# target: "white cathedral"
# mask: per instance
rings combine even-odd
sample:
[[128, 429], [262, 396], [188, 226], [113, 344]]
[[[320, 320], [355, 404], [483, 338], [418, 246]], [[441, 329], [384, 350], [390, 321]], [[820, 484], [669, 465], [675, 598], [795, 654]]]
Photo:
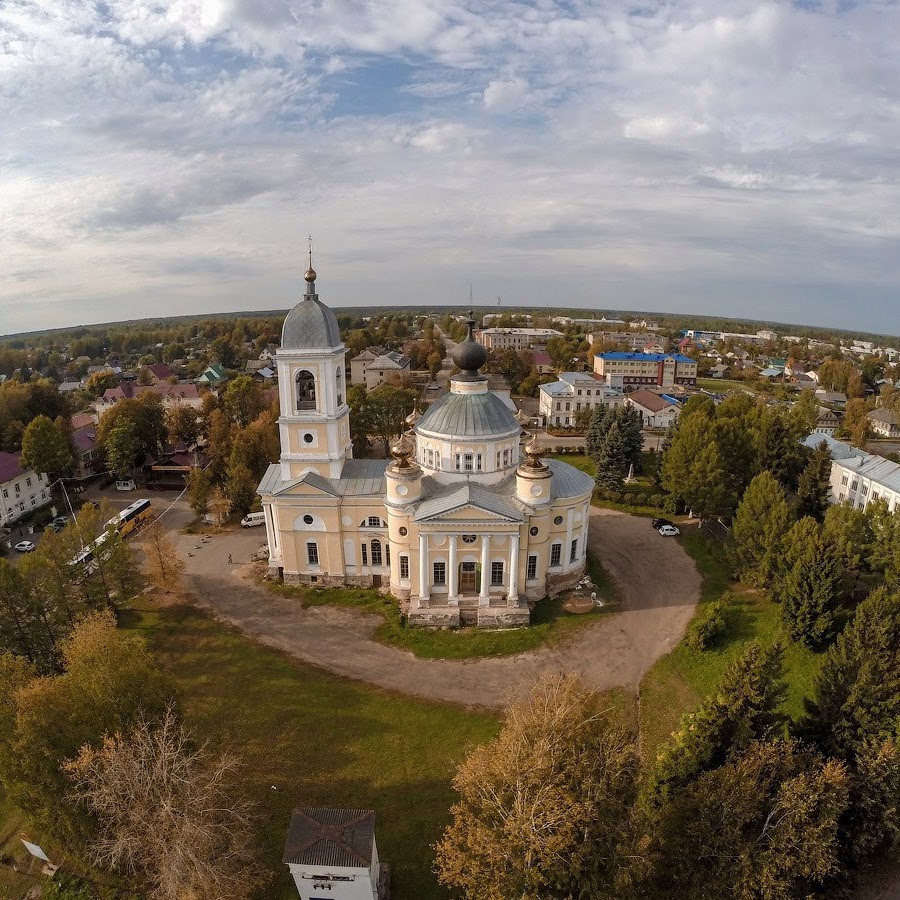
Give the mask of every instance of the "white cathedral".
[[471, 320], [468, 335], [452, 352], [458, 373], [451, 378], [450, 391], [431, 405], [392, 449], [393, 460], [353, 459], [346, 394], [345, 350], [334, 313], [317, 298], [314, 269], [309, 265], [304, 298], [287, 314], [276, 359], [280, 397], [280, 462], [270, 465], [258, 488], [265, 514], [270, 576], [294, 583], [388, 587], [407, 612], [409, 624], [456, 627], [469, 624], [496, 628], [528, 624], [531, 603], [575, 586], [584, 572], [593, 479], [565, 462], [541, 459], [535, 443], [521, 447], [522, 427], [506, 404], [487, 388], [487, 377], [480, 373], [487, 351], [473, 339]]

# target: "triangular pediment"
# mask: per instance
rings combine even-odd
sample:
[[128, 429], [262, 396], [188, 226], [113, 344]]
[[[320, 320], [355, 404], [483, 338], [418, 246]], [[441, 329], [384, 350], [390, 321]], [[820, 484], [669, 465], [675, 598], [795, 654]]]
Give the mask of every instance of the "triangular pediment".
[[291, 496], [336, 496], [337, 492], [331, 481], [314, 472], [307, 472], [296, 480], [289, 482], [272, 493], [280, 497]]

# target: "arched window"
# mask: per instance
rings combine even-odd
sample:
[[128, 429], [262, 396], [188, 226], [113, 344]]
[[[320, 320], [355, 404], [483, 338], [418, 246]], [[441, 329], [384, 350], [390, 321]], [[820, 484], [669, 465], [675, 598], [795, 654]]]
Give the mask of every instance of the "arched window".
[[343, 404], [342, 382], [342, 369], [339, 365], [335, 372], [337, 393], [337, 405], [339, 406]]
[[383, 564], [382, 559], [382, 546], [380, 540], [374, 538], [370, 543], [372, 566], [380, 566]]
[[315, 377], [309, 370], [300, 370], [296, 376], [297, 404], [297, 410], [312, 409], [316, 409], [316, 390]]

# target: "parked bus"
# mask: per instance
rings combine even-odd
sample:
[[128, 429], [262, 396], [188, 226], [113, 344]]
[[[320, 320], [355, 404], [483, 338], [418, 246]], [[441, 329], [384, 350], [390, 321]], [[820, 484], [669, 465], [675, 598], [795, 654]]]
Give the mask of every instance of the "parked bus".
[[152, 515], [152, 505], [150, 499], [139, 499], [121, 511], [111, 522], [122, 535], [126, 535], [133, 530], [142, 526]]
[[70, 567], [78, 573], [89, 575], [97, 571], [99, 567], [98, 559], [103, 560], [110, 550], [104, 551], [104, 547], [113, 532], [108, 528], [99, 535], [94, 541], [78, 553], [69, 563]]

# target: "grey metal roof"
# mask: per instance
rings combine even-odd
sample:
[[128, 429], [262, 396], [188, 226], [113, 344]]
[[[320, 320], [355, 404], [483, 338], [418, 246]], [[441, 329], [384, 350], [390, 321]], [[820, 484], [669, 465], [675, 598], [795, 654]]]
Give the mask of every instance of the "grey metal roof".
[[831, 436], [822, 434], [812, 433], [805, 438], [802, 442], [805, 446], [811, 449], [816, 449], [823, 441], [828, 445], [832, 459], [836, 461], [854, 457], [862, 458], [867, 455], [864, 451], [854, 447], [848, 443], [838, 440]]
[[854, 457], [834, 461], [839, 466], [854, 472], [862, 477], [869, 479], [872, 483], [896, 492], [900, 493], [900, 465], [884, 458], [866, 453], [863, 457]]
[[284, 320], [281, 345], [281, 350], [314, 349], [328, 349], [336, 347], [341, 344], [340, 332], [336, 318], [330, 308], [319, 301], [317, 295], [307, 295], [301, 302], [292, 308]]
[[385, 470], [390, 461], [373, 459], [350, 459], [345, 461], [340, 478], [331, 482], [335, 487], [338, 493], [343, 496], [364, 496], [375, 495], [383, 497], [386, 491], [385, 476]]
[[294, 809], [287, 834], [283, 862], [287, 864], [332, 867], [367, 868], [371, 865], [374, 845], [375, 814], [373, 810], [357, 809], [312, 808], [307, 807]]
[[415, 431], [458, 438], [495, 436], [517, 433], [521, 429], [512, 412], [498, 395], [488, 391], [484, 393], [469, 394], [446, 393], [428, 408], [415, 426]]
[[580, 496], [593, 493], [594, 479], [589, 475], [569, 464], [559, 460], [547, 459], [543, 461], [550, 466], [552, 474], [552, 497], [557, 498], [564, 498]]
[[276, 463], [269, 466], [256, 491], [261, 494], [275, 494], [283, 492], [292, 486], [301, 483], [309, 484], [333, 496], [384, 496], [386, 490], [385, 473], [389, 460], [357, 459], [345, 460], [340, 479], [330, 479], [311, 471], [288, 481], [282, 481], [280, 465]]
[[502, 495], [509, 489], [506, 482], [493, 489], [472, 483], [465, 483], [451, 488], [421, 503], [413, 518], [418, 521], [435, 517], [467, 505], [471, 505], [513, 521], [523, 521], [523, 515]]

